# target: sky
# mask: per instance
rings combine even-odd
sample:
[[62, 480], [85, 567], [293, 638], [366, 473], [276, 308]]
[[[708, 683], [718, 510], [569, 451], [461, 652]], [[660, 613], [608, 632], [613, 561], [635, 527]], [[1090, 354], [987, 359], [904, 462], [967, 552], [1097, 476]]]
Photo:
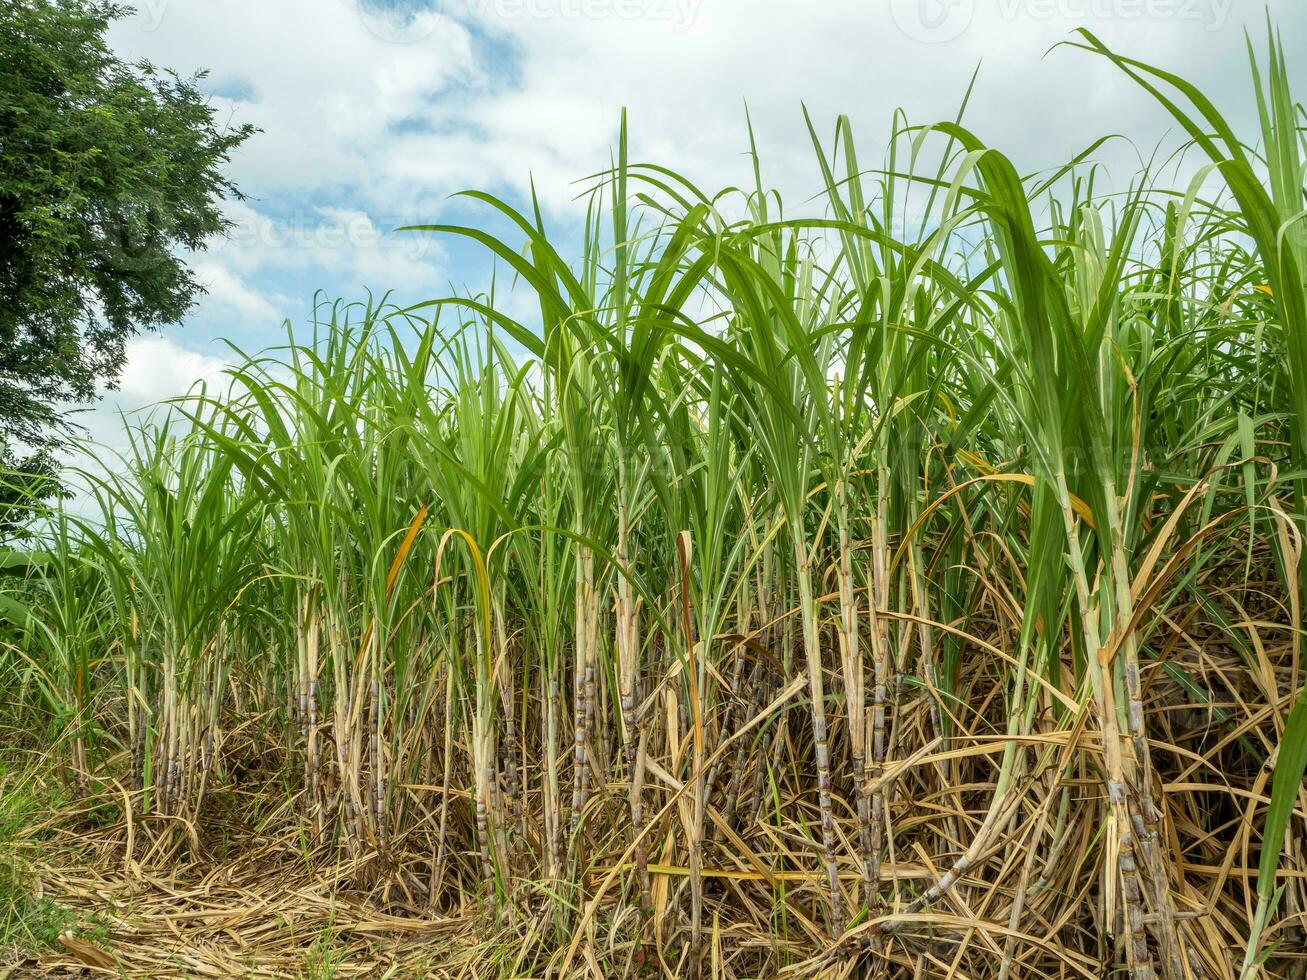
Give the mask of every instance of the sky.
[[610, 164], [622, 108], [628, 109], [632, 159], [669, 165], [710, 189], [750, 182], [746, 105], [769, 181], [797, 207], [821, 188], [802, 114], [805, 105], [826, 140], [840, 112], [850, 116], [864, 161], [876, 160], [900, 106], [914, 124], [952, 118], [974, 72], [979, 72], [966, 120], [970, 128], [1029, 172], [1055, 166], [1103, 135], [1120, 134], [1100, 155], [1127, 181], [1138, 154], [1176, 136], [1176, 127], [1156, 104], [1104, 59], [1060, 44], [1083, 26], [1114, 48], [1195, 81], [1247, 133], [1254, 127], [1245, 32], [1261, 45], [1268, 16], [1283, 33], [1289, 55], [1307, 50], [1307, 5], [1296, 0], [894, 0], [136, 0], [137, 10], [111, 28], [110, 43], [119, 54], [189, 74], [200, 69], [220, 122], [260, 127], [230, 162], [230, 173], [247, 198], [223, 205], [233, 228], [191, 261], [207, 292], [181, 324], [132, 340], [120, 387], [80, 418], [95, 440], [118, 445], [119, 415], [183, 392], [198, 379], [216, 380], [234, 356], [228, 343], [253, 352], [284, 340], [286, 320], [303, 332], [317, 295], [353, 301], [390, 291], [404, 303], [485, 286], [493, 266], [478, 248], [394, 229], [410, 223], [482, 221], [485, 211], [451, 195], [466, 188], [489, 190], [523, 206], [534, 185], [548, 222], [563, 236], [576, 235], [578, 182]]

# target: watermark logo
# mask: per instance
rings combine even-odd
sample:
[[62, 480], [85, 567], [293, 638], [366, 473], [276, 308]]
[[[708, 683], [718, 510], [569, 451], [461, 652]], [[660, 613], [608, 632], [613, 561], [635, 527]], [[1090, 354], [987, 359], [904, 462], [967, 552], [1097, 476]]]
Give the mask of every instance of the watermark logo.
[[356, 6], [361, 22], [367, 31], [384, 42], [396, 44], [411, 44], [424, 40], [434, 32], [440, 21], [442, 13], [437, 4], [431, 3], [416, 4], [395, 0], [346, 0]]
[[890, 0], [889, 7], [891, 16], [900, 31], [913, 40], [924, 43], [947, 43], [960, 37], [971, 25], [975, 15], [975, 0]]
[[146, 32], [154, 32], [161, 26], [171, 0], [137, 0], [130, 9], [128, 22]]

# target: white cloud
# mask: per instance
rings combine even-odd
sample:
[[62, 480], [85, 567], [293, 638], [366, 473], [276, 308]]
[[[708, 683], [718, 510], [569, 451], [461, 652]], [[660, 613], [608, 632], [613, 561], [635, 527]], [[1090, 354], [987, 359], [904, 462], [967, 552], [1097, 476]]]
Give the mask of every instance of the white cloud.
[[108, 403], [116, 409], [133, 412], [186, 393], [199, 381], [213, 388], [226, 388], [224, 372], [229, 363], [219, 357], [187, 349], [168, 337], [156, 333], [132, 338], [127, 342], [127, 361], [115, 390], [106, 393]]
[[204, 287], [208, 303], [235, 314], [247, 322], [264, 324], [269, 328], [275, 329], [286, 317], [276, 304], [246, 283], [241, 276], [225, 265], [209, 257], [193, 259], [190, 264], [198, 282]]
[[[201, 310], [205, 320], [277, 338], [282, 316], [302, 320], [314, 288], [351, 299], [392, 288], [425, 296], [468, 281], [475, 289], [488, 281], [489, 262], [423, 235], [396, 236], [389, 231], [402, 223], [440, 220], [448, 193], [465, 188], [489, 188], [524, 202], [532, 181], [549, 216], [578, 215], [576, 181], [609, 165], [621, 107], [629, 107], [633, 157], [678, 169], [708, 189], [751, 183], [745, 100], [763, 157], [764, 176], [795, 210], [821, 188], [800, 106], [808, 105], [820, 137], [829, 142], [837, 112], [851, 115], [864, 167], [878, 167], [896, 106], [917, 124], [953, 116], [977, 64], [982, 67], [967, 121], [982, 139], [1008, 152], [1024, 170], [1054, 165], [1100, 136], [1120, 132], [1136, 143], [1116, 142], [1097, 154], [1119, 168], [1118, 185], [1133, 175], [1138, 157], [1176, 126], [1150, 98], [1104, 58], [1055, 46], [1086, 24], [1115, 48], [1189, 76], [1239, 120], [1251, 121], [1243, 29], [1260, 36], [1265, 6], [1224, 0], [418, 0], [142, 0], [140, 14], [116, 27], [112, 38], [121, 52], [185, 70], [208, 65], [222, 112], [263, 127], [233, 159], [232, 175], [251, 198], [227, 205], [237, 228], [198, 262], [211, 293]], [[1290, 53], [1305, 48], [1307, 7], [1292, 0], [1270, 0], [1269, 14], [1284, 29]]]
[[238, 152], [235, 175], [261, 195], [285, 188], [346, 186], [366, 179], [371, 150], [390, 125], [421, 112], [427, 98], [450, 82], [475, 70], [467, 29], [448, 17], [426, 14], [430, 28], [421, 45], [393, 44], [377, 33], [378, 18], [363, 16], [355, 0], [156, 0], [116, 27], [111, 40], [125, 56], [144, 56], [182, 71], [208, 66], [218, 92], [235, 82], [248, 98], [214, 100], [236, 120], [260, 126], [264, 131]]
[[[216, 90], [238, 89], [245, 98], [216, 100], [232, 117], [264, 128], [238, 152], [233, 173], [259, 206], [284, 192], [309, 193], [373, 213], [421, 215], [451, 190], [488, 184], [523, 189], [532, 173], [547, 203], [561, 210], [572, 195], [570, 182], [606, 165], [621, 106], [630, 107], [638, 155], [683, 169], [710, 186], [747, 180], [744, 103], [747, 98], [773, 180], [808, 190], [814, 182], [799, 103], [808, 102], [824, 134], [838, 111], [852, 114], [869, 156], [880, 149], [894, 107], [905, 106], [914, 122], [927, 122], [952, 115], [976, 64], [984, 63], [970, 119], [982, 136], [1032, 165], [1056, 162], [1096, 136], [1119, 130], [1151, 144], [1170, 125], [1151, 100], [1104, 60], [1066, 50], [1044, 55], [1076, 26], [1089, 25], [1117, 48], [1171, 68], [1246, 106], [1243, 27], [1260, 30], [1263, 6], [1218, 0], [826, 0], [451, 0], [412, 4], [402, 0], [330, 0], [155, 0], [113, 34], [120, 49], [181, 68], [211, 66]], [[1291, 0], [1272, 0], [1270, 11], [1293, 36], [1302, 34], [1304, 16]]]

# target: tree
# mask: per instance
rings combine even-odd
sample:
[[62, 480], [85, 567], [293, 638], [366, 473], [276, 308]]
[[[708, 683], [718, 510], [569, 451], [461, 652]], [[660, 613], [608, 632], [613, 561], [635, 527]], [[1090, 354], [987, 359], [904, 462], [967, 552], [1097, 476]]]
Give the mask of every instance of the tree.
[[219, 208], [223, 197], [243, 197], [222, 170], [232, 151], [254, 131], [249, 125], [225, 126], [199, 88], [203, 72], [186, 78], [143, 62], [128, 64], [111, 52], [104, 37], [109, 24], [131, 9], [99, 0], [5, 0], [0, 15], [0, 470], [0, 534], [35, 500], [58, 490], [55, 452], [72, 430], [68, 407], [95, 398], [99, 386], [111, 387], [124, 362], [126, 340], [136, 333], [179, 321], [202, 291], [184, 258], [229, 225]]

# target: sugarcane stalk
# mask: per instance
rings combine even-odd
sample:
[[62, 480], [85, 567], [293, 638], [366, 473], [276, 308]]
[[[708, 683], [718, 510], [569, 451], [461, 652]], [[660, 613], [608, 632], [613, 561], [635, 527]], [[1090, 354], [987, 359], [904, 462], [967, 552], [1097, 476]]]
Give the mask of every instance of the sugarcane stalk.
[[[878, 897], [881, 874], [881, 857], [884, 847], [883, 835], [885, 798], [883, 782], [886, 736], [886, 702], [890, 669], [888, 618], [881, 614], [889, 608], [888, 544], [885, 535], [885, 501], [883, 491], [878, 497], [871, 524], [870, 615], [872, 627], [869, 632], [873, 657], [872, 745], [870, 768], [867, 779], [871, 787], [869, 831], [869, 850], [870, 860], [868, 888], [874, 900]], [[883, 482], [887, 476], [882, 466], [878, 478]]]
[[541, 679], [545, 703], [543, 720], [546, 768], [543, 779], [543, 801], [545, 821], [545, 856], [547, 877], [558, 879], [562, 874], [562, 851], [561, 844], [563, 813], [563, 801], [558, 775], [561, 754], [559, 746], [560, 736], [561, 695], [559, 690], [557, 658], [553, 658], [548, 669], [548, 674]]
[[812, 592], [810, 558], [801, 523], [793, 527], [796, 575], [799, 592], [804, 650], [809, 680], [814, 745], [818, 775], [818, 798], [821, 826], [823, 860], [826, 872], [831, 931], [841, 933], [844, 926], [843, 899], [835, 850], [835, 829], [831, 795], [831, 776], [823, 675], [818, 628], [818, 612]]
[[1104, 765], [1118, 849], [1117, 872], [1121, 887], [1123, 936], [1127, 965], [1133, 980], [1150, 980], [1154, 975], [1152, 959], [1148, 949], [1144, 923], [1143, 893], [1135, 854], [1136, 836], [1129, 808], [1127, 782], [1121, 750], [1122, 743], [1111, 663], [1104, 662], [1097, 618], [1098, 607], [1091, 597], [1079, 535], [1064, 474], [1056, 472], [1055, 485], [1063, 515], [1069, 561], [1081, 611], [1082, 629], [1103, 744]]
[[628, 798], [631, 843], [636, 871], [639, 909], [646, 925], [652, 913], [652, 897], [647, 854], [643, 841], [643, 777], [647, 735], [637, 708], [637, 700], [640, 687], [640, 623], [629, 575], [628, 541], [630, 518], [627, 496], [625, 458], [619, 455], [619, 488], [617, 548], [615, 556], [618, 566], [615, 626], [620, 684], [620, 707], [624, 752], [629, 785]]
[[575, 678], [574, 738], [573, 753], [574, 760], [571, 834], [575, 840], [588, 798], [590, 763], [590, 739], [589, 724], [593, 713], [587, 699], [592, 688], [591, 615], [592, 595], [594, 588], [594, 569], [593, 554], [587, 546], [579, 545], [577, 551], [576, 571]]
[[321, 797], [321, 768], [319, 756], [319, 724], [317, 694], [317, 681], [321, 624], [315, 614], [310, 621], [306, 642], [308, 711], [305, 745], [307, 774], [306, 779], [309, 799], [311, 830], [314, 840], [320, 840], [323, 832], [323, 803]]
[[874, 854], [873, 845], [871, 801], [865, 788], [867, 775], [866, 762], [865, 676], [859, 633], [858, 605], [853, 578], [852, 551], [848, 523], [846, 482], [842, 480], [837, 484], [836, 498], [838, 544], [837, 573], [840, 613], [838, 623], [838, 635], [843, 674], [852, 768], [852, 781], [856, 804], [862, 876], [862, 899], [867, 908], [873, 909], [879, 904], [873, 874]]
[[518, 743], [518, 735], [512, 683], [513, 674], [508, 655], [508, 638], [503, 616], [503, 599], [500, 595], [495, 605], [496, 641], [499, 653], [496, 663], [496, 686], [499, 691], [503, 723], [502, 735], [505, 782], [504, 796], [507, 813], [500, 823], [506, 833], [511, 830], [512, 838], [506, 841], [506, 855], [511, 863], [515, 855], [521, 830], [522, 814], [520, 777], [516, 759], [516, 747]]
[[702, 941], [703, 888], [702, 861], [706, 808], [704, 759], [705, 755], [704, 710], [702, 688], [704, 645], [697, 639], [691, 599], [691, 565], [693, 544], [690, 532], [684, 529], [677, 535], [677, 548], [680, 568], [682, 629], [685, 643], [689, 693], [688, 705], [691, 734], [691, 818], [689, 822], [689, 877], [691, 893], [691, 959], [697, 964]]
[[445, 681], [443, 737], [443, 773], [441, 787], [441, 799], [435, 858], [432, 865], [429, 892], [432, 897], [438, 895], [444, 882], [444, 873], [448, 839], [448, 822], [452, 784], [454, 755], [453, 744], [454, 672], [447, 656], [444, 660]]

